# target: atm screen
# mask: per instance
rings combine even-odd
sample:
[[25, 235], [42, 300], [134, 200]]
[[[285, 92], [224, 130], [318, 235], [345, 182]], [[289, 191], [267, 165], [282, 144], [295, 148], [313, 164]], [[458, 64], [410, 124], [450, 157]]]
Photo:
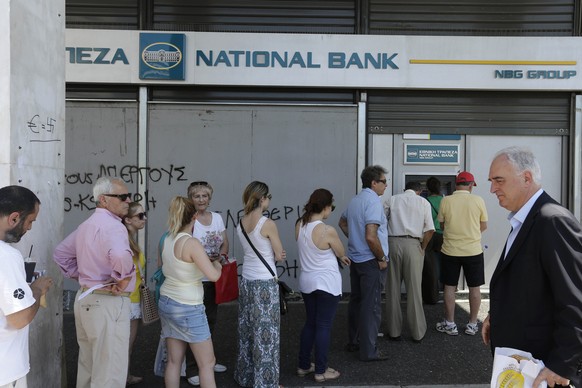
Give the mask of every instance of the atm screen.
[[440, 181], [441, 187], [441, 195], [446, 196], [452, 194], [455, 190], [455, 181], [456, 175], [439, 175], [436, 174], [432, 175], [405, 175], [405, 187], [408, 182], [419, 181], [423, 188], [421, 195], [426, 198], [429, 194], [428, 190], [426, 187], [426, 181], [432, 176], [436, 177]]

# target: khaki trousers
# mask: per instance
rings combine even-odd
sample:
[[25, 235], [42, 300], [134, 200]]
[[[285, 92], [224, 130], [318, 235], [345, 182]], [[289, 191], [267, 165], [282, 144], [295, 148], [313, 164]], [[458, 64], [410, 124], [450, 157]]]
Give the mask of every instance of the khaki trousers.
[[0, 386], [0, 388], [27, 388], [27, 377], [25, 376], [15, 381], [5, 385]]
[[75, 298], [74, 310], [77, 338], [79, 349], [77, 380], [76, 388], [125, 388], [128, 366], [128, 356], [130, 325], [130, 302], [129, 297], [91, 294], [79, 301], [80, 290]]
[[389, 255], [390, 259], [387, 270], [386, 299], [386, 319], [389, 337], [400, 337], [402, 330], [402, 312], [400, 304], [401, 300], [401, 284], [404, 279], [407, 296], [406, 316], [413, 340], [420, 340], [424, 337], [427, 327], [422, 298], [422, 274], [424, 262], [424, 253], [419, 240], [411, 238], [395, 237], [389, 237]]

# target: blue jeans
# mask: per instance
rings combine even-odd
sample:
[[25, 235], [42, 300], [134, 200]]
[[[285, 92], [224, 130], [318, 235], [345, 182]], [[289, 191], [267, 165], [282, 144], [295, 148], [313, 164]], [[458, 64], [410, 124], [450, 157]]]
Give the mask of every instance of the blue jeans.
[[332, 326], [339, 302], [341, 296], [336, 296], [321, 290], [317, 290], [309, 294], [302, 293], [304, 303], [306, 312], [306, 321], [301, 333], [299, 357], [299, 368], [304, 369], [309, 369], [311, 365], [311, 351], [315, 344], [315, 374], [323, 374], [327, 368], [328, 355], [330, 344]]

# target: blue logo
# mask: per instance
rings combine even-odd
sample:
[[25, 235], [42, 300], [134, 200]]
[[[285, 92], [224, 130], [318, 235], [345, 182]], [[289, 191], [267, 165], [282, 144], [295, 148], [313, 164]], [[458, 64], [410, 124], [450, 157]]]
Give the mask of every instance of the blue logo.
[[185, 62], [184, 58], [185, 34], [171, 34], [163, 33], [159, 34], [153, 33], [140, 33], [140, 79], [169, 80], [185, 80]]

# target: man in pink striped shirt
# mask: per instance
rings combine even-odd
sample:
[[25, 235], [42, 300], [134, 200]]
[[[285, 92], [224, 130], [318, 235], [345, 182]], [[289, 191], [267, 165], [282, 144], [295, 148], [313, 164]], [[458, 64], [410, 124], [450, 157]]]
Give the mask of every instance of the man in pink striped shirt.
[[54, 259], [66, 277], [78, 280], [80, 288], [75, 299], [74, 310], [79, 351], [77, 381], [77, 388], [92, 387], [125, 387], [128, 361], [128, 348], [130, 328], [130, 302], [128, 297], [135, 284], [135, 271], [127, 231], [121, 220], [127, 213], [131, 197], [124, 182], [118, 178], [110, 177], [102, 177], [97, 180], [93, 189], [93, 195], [96, 206], [95, 212], [55, 248]]

